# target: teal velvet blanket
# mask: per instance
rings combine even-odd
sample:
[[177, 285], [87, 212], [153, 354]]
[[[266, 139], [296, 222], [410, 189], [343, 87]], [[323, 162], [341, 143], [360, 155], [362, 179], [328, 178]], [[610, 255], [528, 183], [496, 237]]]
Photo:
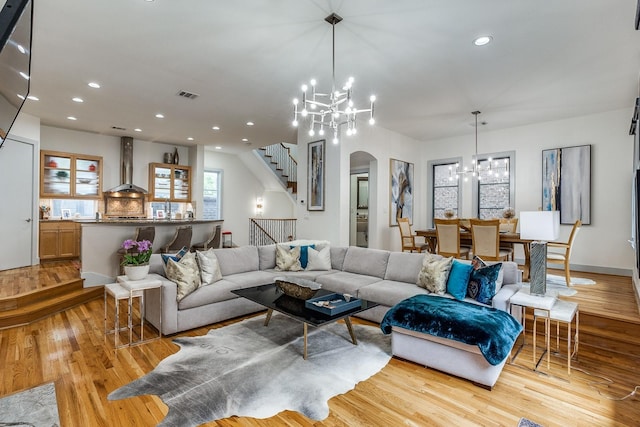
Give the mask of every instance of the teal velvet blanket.
[[437, 296], [423, 295], [417, 295], [402, 301], [390, 309], [386, 314], [380, 326], [384, 334], [390, 334], [392, 326], [454, 340], [471, 345], [477, 345], [487, 361], [494, 366], [502, 362], [508, 355], [515, 341], [522, 330], [522, 326], [513, 316], [501, 310]]

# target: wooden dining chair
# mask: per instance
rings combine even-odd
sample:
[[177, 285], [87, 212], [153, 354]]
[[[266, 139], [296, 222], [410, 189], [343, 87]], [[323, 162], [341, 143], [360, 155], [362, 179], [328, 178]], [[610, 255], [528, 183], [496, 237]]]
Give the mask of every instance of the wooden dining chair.
[[402, 252], [408, 251], [412, 252], [416, 251], [420, 253], [423, 252], [428, 252], [428, 246], [426, 243], [418, 245], [416, 242], [416, 236], [413, 234], [409, 220], [409, 218], [398, 218], [398, 226], [401, 238]]
[[[499, 218], [500, 224], [500, 233], [516, 233], [517, 231], [518, 218]], [[511, 254], [508, 260], [513, 261], [514, 259], [514, 243], [500, 242], [500, 248], [506, 250], [511, 250]]]
[[[565, 277], [567, 286], [571, 286], [570, 269], [570, 257], [573, 244], [577, 234], [580, 229], [582, 224], [580, 220], [577, 220], [574, 224], [568, 240], [566, 243], [560, 242], [547, 242], [547, 263], [563, 264], [565, 272]], [[556, 251], [548, 250], [554, 248], [562, 250], [560, 251]]]
[[484, 260], [495, 261], [506, 261], [514, 250], [500, 249], [500, 222], [498, 219], [490, 220], [470, 219], [472, 239], [472, 251], [474, 256], [478, 256]]
[[458, 219], [434, 219], [436, 231], [437, 245], [437, 254], [447, 257], [462, 258], [469, 259], [470, 247], [460, 245], [460, 224]]

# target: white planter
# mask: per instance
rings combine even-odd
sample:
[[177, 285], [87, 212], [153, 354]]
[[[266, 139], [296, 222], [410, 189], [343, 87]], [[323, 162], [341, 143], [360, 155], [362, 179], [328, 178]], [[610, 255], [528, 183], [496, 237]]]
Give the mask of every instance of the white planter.
[[149, 265], [148, 264], [144, 265], [138, 265], [124, 266], [124, 272], [128, 279], [132, 281], [141, 280], [147, 277], [149, 270]]

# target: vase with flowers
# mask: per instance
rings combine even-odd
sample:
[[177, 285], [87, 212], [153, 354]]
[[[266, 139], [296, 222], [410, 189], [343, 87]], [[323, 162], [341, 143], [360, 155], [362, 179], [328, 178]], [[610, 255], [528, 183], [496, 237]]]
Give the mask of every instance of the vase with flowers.
[[125, 274], [129, 280], [139, 280], [143, 279], [147, 276], [149, 269], [149, 262], [152, 252], [152, 243], [148, 240], [136, 241], [132, 239], [128, 239], [123, 242], [122, 247], [125, 251], [123, 258], [122, 264], [124, 267]]
[[447, 219], [451, 219], [455, 218], [456, 214], [454, 210], [450, 208], [448, 208], [444, 210], [444, 217]]

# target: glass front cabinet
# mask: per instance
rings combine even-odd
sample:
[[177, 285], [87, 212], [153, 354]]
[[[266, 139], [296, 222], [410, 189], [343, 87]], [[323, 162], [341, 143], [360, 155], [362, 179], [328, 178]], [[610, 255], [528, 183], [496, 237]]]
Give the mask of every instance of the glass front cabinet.
[[40, 158], [40, 198], [75, 198], [102, 199], [102, 188], [101, 184], [102, 172], [102, 158], [103, 157], [42, 150]]
[[191, 202], [191, 168], [187, 166], [159, 163], [150, 163], [149, 168], [149, 187], [151, 201], [164, 201], [168, 200], [174, 202]]

